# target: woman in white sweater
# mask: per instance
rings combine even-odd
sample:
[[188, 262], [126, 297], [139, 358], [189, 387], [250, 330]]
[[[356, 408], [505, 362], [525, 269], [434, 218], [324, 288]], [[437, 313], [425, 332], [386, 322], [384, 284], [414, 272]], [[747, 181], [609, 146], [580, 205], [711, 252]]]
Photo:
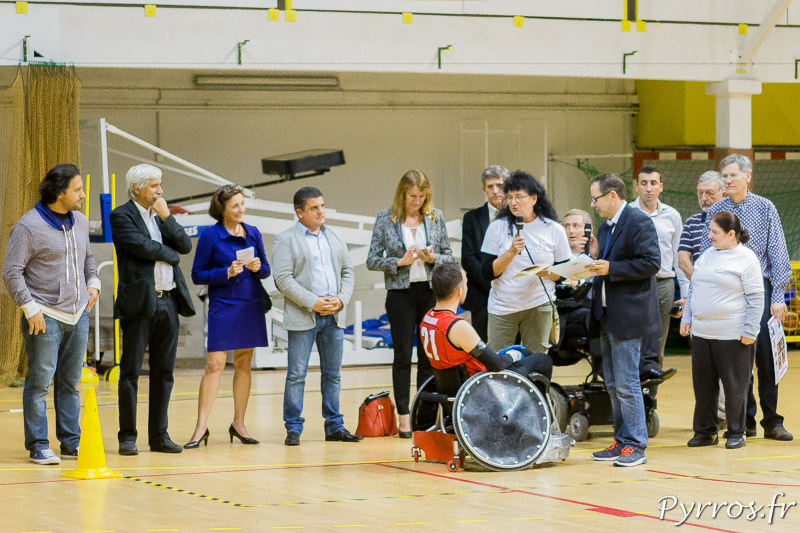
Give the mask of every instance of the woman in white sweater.
[[755, 345], [764, 303], [763, 295], [764, 289], [760, 264], [754, 252], [742, 245], [749, 240], [749, 235], [735, 214], [725, 211], [713, 215], [709, 225], [709, 235], [712, 246], [698, 258], [692, 278], [686, 308], [682, 318], [680, 332], [682, 336], [692, 335], [692, 359], [693, 385], [696, 403], [693, 422], [694, 436], [688, 443], [689, 447], [716, 445], [718, 441], [717, 399], [720, 379], [724, 390], [728, 427], [726, 448], [739, 448], [745, 445], [745, 424], [747, 391], [754, 361]]

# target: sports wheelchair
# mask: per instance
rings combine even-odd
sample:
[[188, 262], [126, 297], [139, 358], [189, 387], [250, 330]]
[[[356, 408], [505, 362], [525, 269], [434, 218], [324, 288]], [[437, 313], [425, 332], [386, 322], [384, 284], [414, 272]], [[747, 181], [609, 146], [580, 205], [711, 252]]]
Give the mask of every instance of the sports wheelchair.
[[548, 461], [566, 460], [569, 454], [570, 438], [562, 434], [554, 418], [546, 393], [548, 381], [545, 377], [534, 373], [527, 377], [510, 370], [495, 372], [482, 372], [469, 377], [465, 367], [462, 365], [445, 370], [433, 369], [434, 374], [419, 388], [411, 406], [411, 423], [414, 434], [413, 459], [418, 462], [424, 451], [426, 460], [445, 462], [452, 473], [463, 465], [466, 454], [488, 470], [505, 471], [519, 470]]
[[[558, 344], [551, 347], [548, 353], [553, 361], [553, 366], [571, 366], [585, 359], [590, 363], [592, 369], [582, 384], [561, 386], [553, 381], [549, 390], [559, 428], [576, 441], [584, 441], [588, 436], [590, 426], [614, 424], [610, 398], [602, 378], [602, 369], [599, 339], [589, 339], [589, 311], [587, 295], [591, 287], [591, 281], [574, 288], [570, 288], [559, 284], [556, 290], [556, 304], [560, 315], [561, 338]], [[651, 393], [651, 388], [663, 382], [660, 378], [642, 382], [642, 392], [648, 435], [651, 438], [656, 436], [661, 426], [656, 411], [657, 401]]]

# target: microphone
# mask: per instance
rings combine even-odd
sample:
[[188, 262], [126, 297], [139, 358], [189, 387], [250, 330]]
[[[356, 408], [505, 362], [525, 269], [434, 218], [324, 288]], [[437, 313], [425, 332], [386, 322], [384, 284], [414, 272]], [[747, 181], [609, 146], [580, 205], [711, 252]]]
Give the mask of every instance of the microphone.
[[584, 235], [587, 239], [587, 241], [585, 245], [585, 254], [589, 256], [590, 250], [590, 241], [592, 233], [592, 226], [590, 223], [586, 223], [584, 227]]
[[520, 235], [523, 228], [524, 220], [525, 219], [521, 216], [517, 216], [515, 219], [515, 224], [517, 231], [517, 233], [518, 237]]

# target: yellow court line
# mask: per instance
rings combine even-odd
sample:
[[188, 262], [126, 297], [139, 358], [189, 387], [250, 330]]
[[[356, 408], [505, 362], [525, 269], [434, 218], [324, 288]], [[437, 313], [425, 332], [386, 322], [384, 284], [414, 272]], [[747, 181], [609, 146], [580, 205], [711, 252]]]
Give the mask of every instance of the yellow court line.
[[[131, 470], [177, 470], [196, 469], [200, 470], [209, 469], [241, 468], [241, 469], [252, 468], [279, 467], [325, 466], [358, 465], [369, 465], [387, 463], [394, 463], [411, 462], [414, 460], [410, 458], [408, 459], [394, 459], [367, 461], [354, 461], [310, 463], [260, 464], [218, 465], [165, 466], [159, 467], [121, 467], [115, 466], [115, 470], [121, 470], [126, 471]], [[0, 468], [1, 471], [5, 470]]]
[[[686, 447], [686, 443], [677, 443], [679, 444], [674, 444], [648, 445], [647, 449], [662, 448]], [[590, 449], [571, 449], [569, 454], [592, 452], [606, 450], [605, 446], [604, 448]], [[748, 439], [749, 442], [755, 439]]]
[[423, 525], [426, 523], [424, 522], [405, 522], [401, 523], [395, 523], [393, 524], [397, 526], [412, 525]]
[[272, 529], [302, 529], [305, 527], [303, 526], [272, 526]]
[[210, 528], [210, 531], [224, 531], [241, 530], [241, 528], [237, 527], [231, 527], [229, 528]]
[[[780, 455], [772, 456], [752, 457], [740, 458], [734, 459], [737, 461], [744, 461], [755, 460], [770, 459], [793, 458], [800, 457], [800, 454], [793, 454], [791, 455]], [[747, 439], [750, 440], [752, 439]]]
[[82, 533], [116, 533], [116, 530], [84, 530], [84, 532]]
[[148, 529], [144, 531], [149, 532], [175, 532], [180, 531], [180, 530], [176, 528], [171, 528], [165, 529], [161, 528], [163, 529]]
[[365, 524], [346, 524], [344, 525], [334, 525], [333, 527], [337, 528], [356, 527], [366, 527]]
[[541, 520], [544, 518], [540, 517], [519, 517], [515, 518], [511, 518], [514, 520]]

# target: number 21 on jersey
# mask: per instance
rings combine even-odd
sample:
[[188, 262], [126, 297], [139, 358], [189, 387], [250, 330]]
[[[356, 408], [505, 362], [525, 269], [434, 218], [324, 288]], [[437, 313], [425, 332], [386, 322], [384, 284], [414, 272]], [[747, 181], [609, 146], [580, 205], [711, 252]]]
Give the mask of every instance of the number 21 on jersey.
[[423, 343], [423, 348], [428, 358], [437, 361], [441, 360], [438, 355], [436, 339], [434, 338], [436, 331], [432, 329], [430, 330], [424, 326], [420, 326], [420, 333]]

